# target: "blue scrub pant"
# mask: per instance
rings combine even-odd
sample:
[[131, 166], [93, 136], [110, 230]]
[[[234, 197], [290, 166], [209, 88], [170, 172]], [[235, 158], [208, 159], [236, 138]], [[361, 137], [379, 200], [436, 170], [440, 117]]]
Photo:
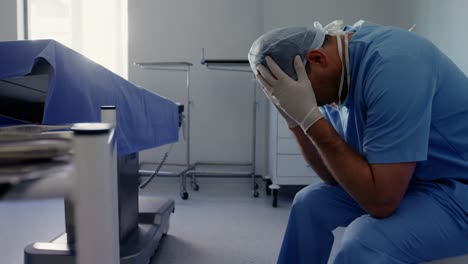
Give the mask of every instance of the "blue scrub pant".
[[347, 226], [334, 263], [366, 264], [393, 263], [414, 263], [460, 255], [468, 253], [468, 214], [440, 189], [416, 184], [411, 185], [396, 212], [388, 218], [382, 219], [376, 219], [367, 214], [341, 187], [327, 185], [322, 183], [309, 186], [300, 191], [296, 196], [293, 203], [288, 224], [279, 256], [278, 263], [282, 264], [317, 263], [327, 263], [334, 239], [332, 231], [339, 226]]

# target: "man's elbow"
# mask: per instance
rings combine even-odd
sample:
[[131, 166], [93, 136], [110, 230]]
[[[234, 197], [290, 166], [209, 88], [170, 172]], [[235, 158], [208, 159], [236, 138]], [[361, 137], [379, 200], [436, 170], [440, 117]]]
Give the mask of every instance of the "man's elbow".
[[367, 211], [369, 215], [373, 217], [378, 219], [382, 219], [387, 218], [394, 214], [397, 209], [398, 209], [399, 203], [397, 203], [393, 202], [393, 203], [380, 204], [376, 205], [368, 206]]
[[326, 176], [319, 175], [319, 176], [325, 184], [331, 185], [333, 186], [337, 186], [338, 184], [338, 182], [333, 178], [334, 177], [330, 175]]
[[325, 184], [333, 186], [337, 186], [338, 184], [339, 183], [334, 180], [326, 179], [321, 179], [323, 180]]

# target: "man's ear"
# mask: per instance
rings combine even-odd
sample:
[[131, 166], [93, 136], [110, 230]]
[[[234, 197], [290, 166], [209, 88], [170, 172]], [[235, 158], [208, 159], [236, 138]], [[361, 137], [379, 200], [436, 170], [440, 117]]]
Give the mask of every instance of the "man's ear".
[[307, 52], [306, 59], [309, 65], [313, 65], [316, 67], [326, 67], [328, 63], [326, 54], [320, 50], [314, 49]]

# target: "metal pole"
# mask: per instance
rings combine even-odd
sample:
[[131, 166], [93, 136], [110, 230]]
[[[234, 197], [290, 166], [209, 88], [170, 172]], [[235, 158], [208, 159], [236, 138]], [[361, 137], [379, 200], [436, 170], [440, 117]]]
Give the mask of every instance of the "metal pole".
[[[254, 197], [258, 197], [258, 185], [255, 178], [256, 174], [256, 140], [257, 106], [258, 103], [256, 97], [256, 84], [254, 80], [253, 99], [253, 111], [252, 128], [253, 136], [252, 149], [251, 171], [253, 194]], [[246, 64], [237, 62], [239, 61], [234, 61], [226, 60], [209, 61], [205, 59], [204, 49], [202, 49], [202, 64], [206, 65], [207, 69], [212, 70], [226, 71], [241, 72], [251, 72], [251, 69], [244, 69], [240, 66]], [[239, 67], [237, 68], [226, 66], [211, 66], [210, 63], [214, 63], [220, 65], [236, 65]], [[197, 174], [196, 168], [187, 172], [193, 175]], [[196, 162], [195, 167], [199, 164], [211, 164], [208, 162]], [[200, 172], [198, 173], [202, 174], [205, 172]]]
[[[119, 197], [118, 166], [118, 162], [117, 143], [116, 139], [117, 119], [116, 107], [113, 104], [108, 106], [101, 106], [101, 123], [110, 124], [112, 127], [110, 131], [110, 138], [113, 142], [108, 142], [111, 148], [111, 176], [109, 180], [112, 187], [112, 195], [115, 202], [113, 202], [108, 206], [113, 206], [113, 212], [117, 212], [117, 216], [119, 213]], [[119, 220], [117, 220], [117, 227], [120, 231], [119, 224]], [[117, 237], [120, 239], [120, 233]]]
[[187, 66], [187, 135], [187, 142], [186, 140], [187, 148], [187, 154], [186, 152], [187, 160], [187, 168], [190, 168], [191, 164], [190, 157], [190, 122], [191, 107], [192, 103], [190, 89], [190, 66]]
[[93, 124], [77, 124], [72, 129], [75, 135], [73, 142], [74, 149], [76, 153], [75, 158], [76, 173], [73, 178], [73, 186], [72, 199], [75, 205], [75, 215], [77, 242], [77, 264], [84, 264], [97, 263], [108, 264], [120, 263], [119, 243], [118, 213], [115, 209], [117, 206], [117, 186], [112, 183], [116, 183], [111, 160], [113, 156], [111, 147], [109, 143], [109, 137], [112, 127], [110, 124], [95, 123]]
[[[182, 71], [186, 72], [187, 99], [187, 105], [186, 109], [187, 113], [186, 117], [187, 127], [184, 129], [186, 133], [186, 163], [185, 162], [186, 168], [183, 172], [174, 175], [180, 176], [181, 180], [180, 190], [182, 198], [187, 200], [188, 194], [186, 191], [186, 173], [191, 169], [190, 150], [190, 121], [191, 103], [192, 105], [190, 90], [190, 68], [193, 64], [186, 62], [154, 62], [140, 63], [134, 62], [133, 64], [142, 68], [143, 69], [155, 70], [166, 71]], [[173, 164], [176, 165], [181, 165], [179, 164]]]
[[255, 178], [256, 172], [256, 122], [257, 107], [256, 92], [256, 83], [254, 79], [253, 84], [253, 133], [252, 154], [252, 176], [254, 196], [258, 196], [257, 190], [257, 186]]

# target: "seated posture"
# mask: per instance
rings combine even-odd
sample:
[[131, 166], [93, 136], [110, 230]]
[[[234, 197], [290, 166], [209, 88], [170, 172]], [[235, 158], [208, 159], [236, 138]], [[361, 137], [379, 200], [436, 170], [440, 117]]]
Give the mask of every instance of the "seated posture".
[[363, 22], [343, 29], [338, 21], [324, 28], [317, 22], [311, 27], [288, 27], [270, 31], [255, 41], [249, 53], [249, 61], [266, 95], [275, 105], [297, 139], [304, 156], [324, 183], [308, 186], [299, 192], [294, 200], [279, 257], [278, 263], [327, 263], [334, 239], [332, 231], [339, 226], [347, 226], [334, 263], [360, 264], [371, 263], [416, 263], [468, 253], [468, 78], [453, 62], [428, 40], [406, 30]]

